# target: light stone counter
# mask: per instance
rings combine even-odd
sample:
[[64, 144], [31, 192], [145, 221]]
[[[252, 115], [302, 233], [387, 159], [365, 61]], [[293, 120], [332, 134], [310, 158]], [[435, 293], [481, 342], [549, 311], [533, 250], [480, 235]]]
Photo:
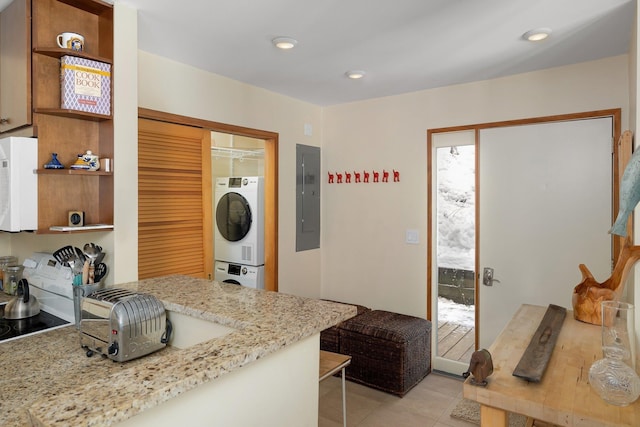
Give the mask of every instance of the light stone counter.
[[176, 275], [117, 286], [155, 295], [162, 301], [167, 310], [227, 325], [237, 330], [223, 337], [210, 340], [185, 349], [168, 347], [144, 357], [123, 363], [118, 363], [99, 356], [87, 357], [79, 345], [78, 333], [73, 325], [17, 340], [0, 344], [0, 426], [108, 426], [124, 420], [247, 364], [286, 347], [355, 315], [356, 307], [272, 292], [258, 291], [240, 286]]

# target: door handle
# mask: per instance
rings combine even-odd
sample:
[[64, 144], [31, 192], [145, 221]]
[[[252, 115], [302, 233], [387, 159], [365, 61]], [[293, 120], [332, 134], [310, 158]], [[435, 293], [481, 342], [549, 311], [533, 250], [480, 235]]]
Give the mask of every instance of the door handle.
[[493, 285], [494, 277], [494, 269], [489, 267], [485, 267], [483, 270], [483, 279], [482, 281], [483, 285], [487, 286], [491, 286]]

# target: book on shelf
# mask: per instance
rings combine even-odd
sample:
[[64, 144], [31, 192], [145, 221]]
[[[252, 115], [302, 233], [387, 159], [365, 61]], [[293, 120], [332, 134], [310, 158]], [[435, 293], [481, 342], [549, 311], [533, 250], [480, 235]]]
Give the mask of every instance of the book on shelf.
[[111, 112], [111, 65], [106, 63], [73, 56], [67, 55], [61, 57], [61, 108], [110, 116]]

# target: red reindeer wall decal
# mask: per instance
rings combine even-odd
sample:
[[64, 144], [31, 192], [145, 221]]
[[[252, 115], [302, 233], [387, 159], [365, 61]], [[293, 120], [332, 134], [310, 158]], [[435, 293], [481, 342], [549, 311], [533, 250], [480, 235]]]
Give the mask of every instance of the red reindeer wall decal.
[[[373, 182], [376, 183], [380, 182], [380, 172], [373, 170], [370, 172], [364, 169], [361, 173], [356, 171], [340, 173], [336, 172], [333, 173], [327, 172], [329, 184], [336, 183], [352, 183], [352, 175], [354, 178], [354, 182], [358, 183], [362, 182], [369, 183], [371, 174], [373, 174]], [[392, 168], [393, 178], [393, 182], [400, 182], [400, 172]], [[382, 171], [382, 182], [389, 182], [389, 178], [390, 172], [384, 169]]]

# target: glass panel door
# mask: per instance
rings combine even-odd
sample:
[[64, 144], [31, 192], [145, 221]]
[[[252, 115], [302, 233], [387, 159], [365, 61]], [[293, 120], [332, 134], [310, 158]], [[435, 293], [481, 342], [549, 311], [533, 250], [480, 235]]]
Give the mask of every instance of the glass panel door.
[[432, 205], [432, 223], [431, 228], [432, 238], [432, 317], [434, 325], [433, 332], [433, 369], [460, 375], [466, 370], [472, 353], [475, 349], [475, 214], [475, 169], [476, 159], [474, 130], [439, 134], [432, 135]]

